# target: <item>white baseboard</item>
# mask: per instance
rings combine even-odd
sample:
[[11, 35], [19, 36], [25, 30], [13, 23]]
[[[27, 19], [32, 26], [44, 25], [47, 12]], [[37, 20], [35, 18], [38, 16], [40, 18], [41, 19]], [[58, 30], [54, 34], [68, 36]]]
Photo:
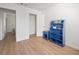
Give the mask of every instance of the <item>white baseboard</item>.
[[16, 37], [16, 42], [17, 42], [29, 39], [29, 36], [25, 37], [27, 38], [17, 39]]
[[73, 44], [65, 44], [68, 46], [75, 49], [79, 50], [79, 46], [71, 45]]

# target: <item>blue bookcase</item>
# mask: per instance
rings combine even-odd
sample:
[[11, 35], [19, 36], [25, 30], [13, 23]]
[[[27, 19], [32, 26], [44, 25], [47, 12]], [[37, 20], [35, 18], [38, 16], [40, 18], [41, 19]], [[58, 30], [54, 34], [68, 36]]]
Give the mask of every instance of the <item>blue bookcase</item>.
[[52, 42], [53, 42], [60, 46], [64, 47], [65, 43], [64, 36], [64, 20], [53, 20], [52, 22], [51, 20], [50, 26], [50, 30], [48, 31], [43, 31], [43, 38], [51, 41]]
[[50, 36], [50, 31], [43, 31], [43, 38], [47, 40], [51, 39], [50, 38], [49, 34]]
[[51, 22], [50, 27], [50, 41], [51, 41], [63, 47], [64, 45], [64, 30], [63, 32], [64, 28], [64, 20], [55, 20]]

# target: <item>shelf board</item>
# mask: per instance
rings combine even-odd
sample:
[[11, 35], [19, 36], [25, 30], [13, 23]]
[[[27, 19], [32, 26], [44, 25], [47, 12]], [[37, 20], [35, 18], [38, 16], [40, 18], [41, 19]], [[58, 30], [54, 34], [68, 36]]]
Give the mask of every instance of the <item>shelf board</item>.
[[52, 42], [58, 45], [63, 47], [65, 45], [62, 43], [60, 43], [56, 41], [51, 40]]
[[52, 34], [58, 35], [63, 37], [63, 34], [53, 33], [49, 33]]
[[52, 36], [51, 38], [50, 36], [50, 39], [54, 39], [60, 41], [64, 41], [62, 39], [58, 39]]

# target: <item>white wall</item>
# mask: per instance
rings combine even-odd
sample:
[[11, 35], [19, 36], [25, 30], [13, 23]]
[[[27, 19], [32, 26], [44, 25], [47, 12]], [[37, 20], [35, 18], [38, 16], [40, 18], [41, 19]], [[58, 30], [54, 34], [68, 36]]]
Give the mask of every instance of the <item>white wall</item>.
[[[36, 14], [37, 15], [37, 36], [41, 36], [42, 35], [42, 31], [43, 31], [43, 25], [41, 25], [41, 19], [44, 20], [42, 14], [40, 11], [34, 10], [26, 7], [24, 7], [20, 5], [16, 5], [16, 4], [0, 4], [0, 7], [2, 7], [2, 8], [7, 8], [12, 10], [15, 10], [16, 11], [16, 41], [21, 41], [21, 40], [29, 39], [29, 15], [31, 12], [32, 14]], [[42, 23], [43, 24], [43, 23]], [[41, 26], [40, 25], [41, 25]]]
[[0, 40], [4, 39], [5, 35], [5, 22], [6, 22], [4, 18], [5, 17], [4, 13], [0, 10]]
[[36, 24], [36, 16], [32, 14], [29, 15], [30, 17], [29, 21], [30, 19], [29, 23], [30, 27], [29, 29], [30, 35], [33, 34], [37, 34], [35, 32], [37, 31], [35, 30], [36, 28], [35, 24], [36, 26], [35, 22]]
[[14, 28], [16, 31], [16, 14], [12, 14], [8, 13], [7, 15], [6, 13], [6, 31], [9, 32], [13, 32]]
[[45, 10], [43, 12], [45, 15], [45, 29], [48, 30], [49, 28], [50, 21], [55, 20], [59, 15], [60, 18], [65, 20], [65, 39], [66, 45], [68, 45], [74, 48], [79, 49], [79, 25], [78, 27], [79, 23], [79, 4], [54, 4], [52, 7]]
[[1, 41], [3, 36], [2, 35], [2, 13], [0, 11], [0, 39]]
[[[38, 36], [42, 36], [44, 29], [44, 14], [39, 11], [28, 8], [27, 9], [28, 11], [28, 16], [29, 16], [29, 14], [35, 14], [36, 16], [36, 24], [37, 22], [36, 29], [36, 35]], [[27, 17], [29, 20], [30, 17]], [[29, 25], [30, 25], [30, 24], [29, 23]], [[29, 32], [29, 34], [30, 34], [30, 33]]]
[[38, 14], [37, 19], [37, 36], [43, 36], [44, 26], [45, 26], [44, 21], [45, 21], [44, 16], [44, 14]]
[[5, 37], [6, 31], [6, 18], [5, 20], [6, 15], [3, 11], [1, 17], [2, 15], [2, 39], [6, 38]]
[[2, 26], [3, 24], [2, 29], [4, 37], [3, 38], [5, 37], [6, 33], [6, 13], [3, 13], [3, 21]]

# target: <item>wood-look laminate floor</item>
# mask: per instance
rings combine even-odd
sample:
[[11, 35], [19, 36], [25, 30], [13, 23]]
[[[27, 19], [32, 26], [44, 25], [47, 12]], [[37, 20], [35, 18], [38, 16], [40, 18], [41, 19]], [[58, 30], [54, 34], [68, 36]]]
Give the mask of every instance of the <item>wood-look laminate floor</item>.
[[31, 38], [23, 41], [17, 42], [16, 43], [15, 36], [11, 33], [7, 33], [7, 34], [4, 40], [0, 41], [0, 54], [3, 55], [75, 55], [73, 54], [79, 55], [79, 50], [74, 49], [67, 46], [63, 47], [63, 48], [51, 42], [39, 37], [31, 36]]

